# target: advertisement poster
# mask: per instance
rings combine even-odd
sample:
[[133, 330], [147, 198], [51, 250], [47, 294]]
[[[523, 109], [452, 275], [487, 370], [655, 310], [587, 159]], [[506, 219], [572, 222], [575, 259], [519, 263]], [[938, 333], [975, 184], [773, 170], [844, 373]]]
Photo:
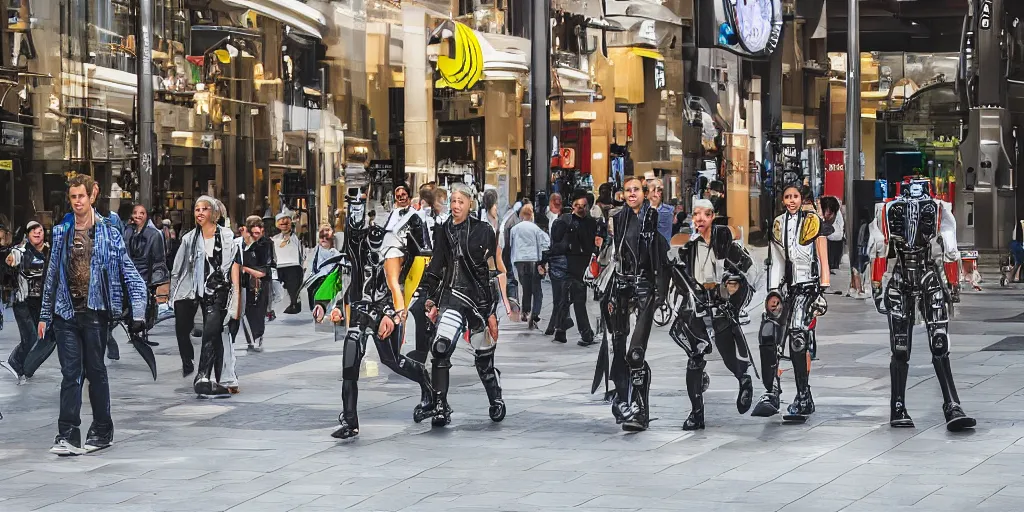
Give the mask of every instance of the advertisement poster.
[[845, 149], [826, 149], [824, 153], [825, 178], [824, 183], [824, 195], [838, 198], [842, 201], [844, 197], [845, 171]]

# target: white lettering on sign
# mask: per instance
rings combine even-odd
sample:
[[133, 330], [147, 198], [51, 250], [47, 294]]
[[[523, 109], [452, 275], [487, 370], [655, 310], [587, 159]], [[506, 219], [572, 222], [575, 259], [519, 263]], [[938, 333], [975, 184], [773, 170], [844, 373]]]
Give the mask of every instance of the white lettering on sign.
[[992, 4], [992, 0], [984, 0], [981, 8], [980, 23], [980, 28], [986, 30], [991, 29]]

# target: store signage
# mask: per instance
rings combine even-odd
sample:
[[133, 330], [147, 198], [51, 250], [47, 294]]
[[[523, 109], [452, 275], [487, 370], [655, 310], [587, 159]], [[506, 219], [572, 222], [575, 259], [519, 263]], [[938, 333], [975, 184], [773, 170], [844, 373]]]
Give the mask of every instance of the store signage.
[[980, 21], [980, 28], [984, 30], [989, 30], [991, 27], [992, 5], [992, 0], [984, 0], [982, 4], [981, 10]]
[[436, 29], [434, 34], [451, 34], [450, 36], [437, 41], [445, 48], [454, 48], [450, 55], [445, 52], [438, 56], [436, 68], [440, 77], [434, 85], [438, 88], [449, 88], [460, 91], [468, 90], [474, 86], [483, 76], [484, 63], [481, 44], [475, 32], [468, 26], [462, 23], [451, 21]]
[[824, 195], [840, 198], [844, 198], [845, 174], [845, 150], [841, 149], [827, 149], [823, 151], [825, 172], [824, 183]]
[[0, 160], [0, 170], [7, 171], [13, 171], [13, 160]]
[[654, 76], [654, 86], [656, 90], [660, 90], [666, 88], [666, 78], [664, 62], [662, 61], [657, 61], [655, 65]]
[[731, 0], [733, 19], [733, 24], [739, 37], [739, 43], [750, 53], [771, 53], [777, 44], [781, 31], [781, 23], [775, 23], [780, 14], [773, 0]]

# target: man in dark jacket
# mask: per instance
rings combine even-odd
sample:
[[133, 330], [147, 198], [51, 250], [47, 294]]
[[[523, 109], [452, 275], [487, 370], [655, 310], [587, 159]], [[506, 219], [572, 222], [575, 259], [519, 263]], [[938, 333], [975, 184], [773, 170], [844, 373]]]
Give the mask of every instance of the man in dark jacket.
[[[146, 314], [147, 323], [149, 327], [155, 325], [157, 312], [156, 295], [167, 295], [170, 278], [166, 262], [166, 254], [163, 234], [150, 220], [148, 212], [145, 206], [141, 204], [136, 204], [132, 211], [130, 222], [125, 228], [124, 235], [125, 245], [129, 255], [139, 273], [147, 285], [149, 292]], [[117, 353], [116, 342], [110, 336], [108, 348], [108, 352]], [[148, 342], [155, 346], [157, 342]]]
[[582, 338], [578, 343], [581, 346], [588, 346], [594, 343], [594, 332], [591, 328], [586, 307], [587, 290], [584, 281], [584, 275], [601, 243], [597, 235], [597, 223], [588, 213], [589, 207], [585, 193], [578, 192], [572, 197], [572, 213], [563, 215], [553, 224], [551, 231], [551, 243], [550, 256], [564, 256], [566, 265], [565, 278], [560, 280], [561, 292], [555, 294], [556, 301], [548, 329], [554, 332], [556, 342], [567, 343], [566, 331], [572, 324], [568, 319], [570, 303], [574, 304], [577, 325]]

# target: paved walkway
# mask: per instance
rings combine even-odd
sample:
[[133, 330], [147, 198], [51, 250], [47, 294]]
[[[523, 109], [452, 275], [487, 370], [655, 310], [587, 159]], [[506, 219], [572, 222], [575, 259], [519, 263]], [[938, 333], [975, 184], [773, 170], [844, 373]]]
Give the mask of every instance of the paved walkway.
[[[122, 347], [122, 361], [110, 363], [116, 439], [114, 448], [89, 456], [60, 459], [46, 452], [55, 433], [60, 372], [54, 356], [26, 386], [0, 375], [0, 510], [205, 511], [465, 510], [552, 511], [569, 510], [918, 511], [971, 510], [1016, 511], [1024, 509], [1024, 354], [1022, 292], [991, 288], [982, 294], [966, 294], [951, 325], [955, 376], [965, 408], [980, 420], [976, 432], [956, 435], [944, 431], [938, 391], [921, 328], [911, 370], [908, 406], [919, 428], [894, 431], [887, 426], [889, 384], [887, 323], [864, 301], [834, 297], [819, 327], [819, 357], [811, 375], [818, 411], [806, 425], [792, 426], [735, 414], [736, 383], [716, 358], [708, 366], [713, 379], [707, 395], [707, 430], [694, 434], [679, 429], [690, 409], [684, 388], [684, 355], [660, 328], [651, 339], [653, 425], [647, 433], [625, 434], [614, 423], [608, 405], [588, 392], [597, 348], [557, 344], [520, 324], [504, 324], [498, 356], [509, 413], [503, 424], [487, 419], [487, 405], [468, 351], [457, 352], [452, 379], [453, 424], [444, 430], [410, 422], [418, 388], [369, 363], [360, 394], [362, 435], [341, 443], [330, 438], [340, 406], [340, 349], [330, 334], [315, 332], [306, 316], [283, 316], [269, 326], [266, 352], [254, 356], [238, 351], [242, 393], [227, 400], [197, 401], [183, 377], [169, 322], [155, 329], [160, 379], [153, 383], [139, 356]], [[0, 351], [6, 355], [16, 340], [16, 326], [10, 321], [0, 335]], [[1001, 352], [984, 349], [1007, 338]], [[783, 383], [788, 400], [794, 391], [791, 380]]]

